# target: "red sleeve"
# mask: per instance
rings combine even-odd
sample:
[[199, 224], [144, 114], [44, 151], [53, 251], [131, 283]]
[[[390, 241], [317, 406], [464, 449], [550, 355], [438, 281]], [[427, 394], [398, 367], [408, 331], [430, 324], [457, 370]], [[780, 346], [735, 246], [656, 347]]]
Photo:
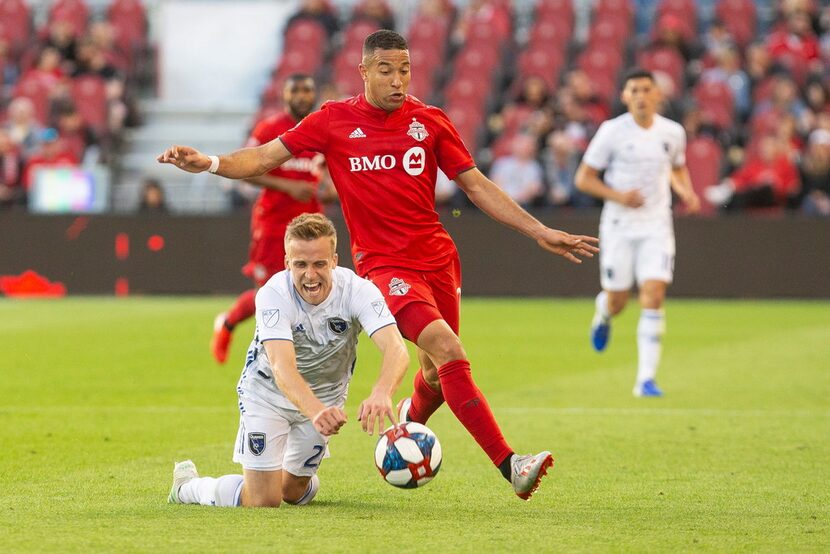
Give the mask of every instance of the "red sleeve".
[[750, 164], [753, 162], [748, 162], [736, 170], [730, 177], [733, 182], [736, 191], [741, 192], [746, 189], [750, 188]]
[[436, 157], [439, 168], [445, 173], [448, 178], [452, 180], [460, 173], [475, 167], [475, 163], [453, 124], [442, 110], [436, 109], [440, 116], [436, 119], [441, 124], [436, 143]]
[[269, 131], [270, 125], [268, 124], [266, 119], [257, 123], [250, 136], [246, 144], [247, 147], [253, 147], [261, 145], [271, 141], [274, 137], [269, 136]]
[[330, 115], [330, 111], [325, 104], [320, 110], [309, 115], [294, 127], [282, 134], [279, 138], [290, 152], [295, 156], [305, 151], [325, 153], [328, 142], [328, 131]]

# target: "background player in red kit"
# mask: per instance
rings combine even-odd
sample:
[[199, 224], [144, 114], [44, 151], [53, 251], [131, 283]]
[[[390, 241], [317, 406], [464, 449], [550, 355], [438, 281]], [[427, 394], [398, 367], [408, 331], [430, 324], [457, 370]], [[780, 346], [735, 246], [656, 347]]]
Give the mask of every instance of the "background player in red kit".
[[[228, 311], [218, 315], [215, 321], [211, 349], [214, 358], [220, 363], [226, 362], [233, 330], [237, 324], [253, 316], [255, 308], [254, 301], [257, 288], [261, 287], [272, 275], [284, 269], [285, 265], [284, 234], [288, 223], [295, 217], [303, 213], [321, 212], [320, 201], [332, 199], [335, 195], [331, 189], [321, 185], [323, 169], [323, 155], [313, 152], [302, 152], [289, 161], [261, 176], [249, 177], [246, 181], [263, 189], [252, 209], [249, 260], [241, 271], [255, 282], [256, 288], [243, 292]], [[283, 91], [284, 112], [265, 118], [256, 125], [247, 143], [247, 147], [255, 147], [270, 142], [294, 126], [311, 112], [316, 103], [316, 88], [312, 76], [294, 73], [285, 80]]]
[[506, 442], [484, 397], [472, 379], [469, 362], [458, 336], [461, 276], [457, 250], [434, 210], [434, 189], [438, 167], [487, 215], [535, 240], [543, 248], [579, 264], [579, 256], [591, 256], [597, 252], [597, 238], [571, 235], [545, 226], [522, 209], [479, 171], [451, 122], [440, 109], [426, 105], [406, 93], [411, 78], [409, 54], [405, 39], [394, 31], [382, 30], [367, 36], [359, 69], [365, 84], [365, 93], [346, 100], [328, 103], [278, 139], [256, 148], [244, 149], [222, 157], [204, 155], [191, 147], [173, 146], [158, 157], [158, 162], [174, 164], [188, 172], [208, 171], [238, 179], [262, 173], [289, 160], [295, 152], [318, 151], [324, 154], [343, 208], [357, 273], [372, 280], [382, 291], [403, 335], [417, 345], [421, 368], [416, 375], [414, 394], [402, 415], [413, 421], [425, 422], [444, 401], [510, 483], [519, 498], [528, 499], [554, 460], [549, 452], [518, 457]]

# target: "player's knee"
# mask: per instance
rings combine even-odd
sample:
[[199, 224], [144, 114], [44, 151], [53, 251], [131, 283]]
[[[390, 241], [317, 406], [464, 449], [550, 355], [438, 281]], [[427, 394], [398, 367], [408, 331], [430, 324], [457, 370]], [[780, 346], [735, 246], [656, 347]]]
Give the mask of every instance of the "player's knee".
[[627, 295], [623, 294], [609, 294], [607, 302], [608, 310], [611, 315], [616, 315], [620, 313], [625, 307], [628, 299]]
[[[449, 333], [445, 333], [438, 339], [434, 343], [433, 347], [429, 352], [430, 357], [432, 358], [436, 365], [441, 366], [451, 361], [460, 360], [466, 360], [466, 354], [459, 338], [453, 334]], [[437, 380], [438, 374], [436, 369], [435, 377]]]

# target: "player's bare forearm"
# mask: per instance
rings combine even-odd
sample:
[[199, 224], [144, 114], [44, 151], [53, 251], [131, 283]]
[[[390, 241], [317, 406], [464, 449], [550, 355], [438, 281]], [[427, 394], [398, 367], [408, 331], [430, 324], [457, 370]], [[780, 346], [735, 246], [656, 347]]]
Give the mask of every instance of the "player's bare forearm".
[[396, 419], [392, 405], [392, 396], [399, 386], [407, 370], [409, 362], [409, 356], [397, 326], [390, 325], [377, 331], [372, 335], [372, 339], [382, 354], [382, 362], [380, 374], [368, 398], [360, 404], [358, 418], [364, 431], [372, 434], [376, 425], [380, 433], [384, 426], [384, 419], [388, 418], [394, 423]]
[[610, 200], [622, 203], [619, 192], [606, 185], [599, 176], [599, 171], [581, 162], [575, 174], [575, 185], [577, 189], [586, 194], [604, 200]]
[[685, 165], [672, 170], [670, 182], [672, 188], [692, 213], [697, 212], [700, 207], [700, 201], [693, 187], [688, 169]]
[[497, 185], [485, 176], [475, 167], [458, 175], [455, 180], [458, 185], [475, 205], [491, 218], [535, 240], [539, 239], [544, 231], [545, 226], [521, 207]]
[[[278, 138], [268, 143], [257, 147], [241, 149], [226, 155], [218, 156], [219, 164], [216, 174], [232, 179], [244, 179], [261, 175], [289, 160], [293, 156]], [[180, 169], [193, 173], [203, 172], [210, 168], [211, 162], [209, 155], [187, 146], [173, 145], [156, 158], [158, 162], [174, 165]]]
[[296, 366], [294, 346], [292, 342], [283, 340], [274, 340], [265, 342], [265, 347], [271, 366], [274, 379], [280, 390], [297, 408], [302, 414], [312, 419], [326, 407], [313, 393], [305, 380], [300, 374]]

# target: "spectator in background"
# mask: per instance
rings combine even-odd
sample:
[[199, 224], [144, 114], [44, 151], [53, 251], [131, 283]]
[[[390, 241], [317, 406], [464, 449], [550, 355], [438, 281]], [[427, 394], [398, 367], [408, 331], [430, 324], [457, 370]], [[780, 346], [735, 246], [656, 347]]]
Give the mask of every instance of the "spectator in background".
[[151, 178], [144, 178], [138, 210], [139, 214], [167, 214], [168, 210], [165, 192], [161, 184], [157, 179]]
[[37, 60], [36, 65], [23, 73], [21, 80], [36, 80], [45, 88], [50, 91], [54, 91], [65, 80], [66, 76], [61, 66], [62, 58], [60, 53], [57, 49], [50, 47], [46, 47], [39, 54]]
[[60, 140], [57, 130], [53, 128], [48, 128], [42, 131], [41, 136], [42, 143], [39, 149], [31, 155], [25, 165], [23, 181], [24, 186], [27, 192], [34, 183], [35, 174], [38, 169], [44, 168], [68, 166], [75, 166], [79, 165], [79, 160], [68, 150], [64, 146]]
[[830, 131], [823, 129], [816, 129], [809, 135], [806, 153], [801, 162], [800, 172], [802, 183], [802, 190], [803, 200], [801, 204], [801, 208], [805, 214], [815, 216], [830, 217]]
[[787, 148], [776, 135], [767, 135], [760, 139], [757, 155], [751, 157], [729, 177], [719, 185], [708, 187], [705, 191], [705, 198], [714, 205], [722, 207], [729, 211], [752, 209], [760, 209], [781, 210], [793, 204], [799, 192], [799, 176], [797, 168], [786, 152]]
[[769, 111], [773, 111], [782, 116], [789, 114], [795, 118], [799, 133], [806, 134], [813, 125], [813, 119], [812, 114], [804, 102], [799, 96], [798, 87], [791, 77], [781, 72], [774, 76], [769, 99], [756, 104], [753, 114], [753, 118], [761, 116]]
[[81, 43], [78, 56], [79, 60], [78, 67], [74, 75], [76, 77], [82, 75], [96, 75], [104, 79], [106, 84], [106, 95], [108, 115], [108, 131], [112, 134], [118, 134], [123, 128], [129, 114], [129, 110], [125, 97], [125, 83], [124, 78], [118, 69], [108, 61], [106, 53], [102, 48], [89, 39]]
[[352, 21], [357, 21], [364, 20], [377, 23], [380, 29], [387, 29], [394, 30], [396, 26], [393, 12], [385, 0], [361, 0], [354, 8], [352, 17]]
[[768, 36], [766, 43], [768, 51], [774, 61], [791, 71], [798, 81], [802, 84], [808, 73], [821, 73], [819, 41], [813, 30], [810, 14], [801, 9], [797, 9], [786, 15], [786, 27], [775, 31]]
[[772, 60], [766, 46], [762, 43], [753, 43], [746, 48], [745, 55], [746, 60], [744, 66], [744, 68], [751, 82], [754, 89], [762, 83], [769, 77], [772, 64]]
[[751, 86], [750, 77], [742, 70], [740, 54], [737, 48], [733, 45], [725, 45], [719, 48], [713, 57], [716, 65], [702, 73], [701, 79], [705, 81], [713, 81], [725, 83], [731, 90], [734, 98], [736, 112], [743, 122], [749, 115], [752, 107]]
[[21, 185], [22, 163], [22, 159], [15, 144], [6, 130], [0, 128], [0, 208], [6, 208], [25, 202], [25, 192]]
[[84, 121], [77, 109], [74, 103], [70, 100], [63, 100], [56, 103], [54, 110], [55, 118], [55, 124], [60, 138], [65, 148], [69, 151], [79, 160], [84, 160], [88, 147], [97, 144], [98, 140], [94, 132]]
[[[564, 88], [570, 92], [573, 101], [577, 104], [578, 110], [583, 116], [584, 123], [590, 122], [590, 128], [588, 129], [591, 135], [602, 122], [610, 116], [610, 111], [607, 105], [595, 91], [591, 79], [585, 71], [576, 69], [567, 73], [565, 77], [565, 84]], [[587, 147], [587, 136], [584, 143]]]
[[42, 127], [36, 118], [34, 104], [29, 98], [23, 97], [19, 97], [12, 100], [8, 108], [8, 121], [5, 126], [6, 131], [8, 132], [12, 142], [16, 145], [22, 156], [26, 157], [39, 148], [41, 141]]
[[9, 87], [15, 84], [19, 76], [19, 72], [18, 67], [9, 51], [9, 43], [0, 33], [0, 86]]
[[63, 20], [56, 20], [49, 25], [48, 34], [43, 43], [43, 46], [57, 50], [60, 54], [62, 70], [66, 75], [71, 75], [76, 68], [77, 60], [77, 40], [75, 36], [74, 28], [70, 22]]
[[543, 193], [543, 174], [541, 164], [536, 160], [537, 148], [537, 140], [535, 136], [523, 134], [514, 137], [510, 155], [497, 158], [492, 165], [490, 172], [490, 178], [494, 182], [518, 204], [526, 208], [532, 205]]
[[547, 144], [542, 154], [548, 185], [548, 192], [547, 199], [553, 206], [570, 206], [579, 208], [596, 207], [597, 203], [593, 198], [576, 189], [575, 184], [575, 174], [585, 146], [579, 141], [570, 136], [564, 131], [558, 130], [551, 133], [547, 138]]
[[291, 16], [286, 24], [286, 29], [290, 28], [295, 22], [306, 20], [314, 21], [321, 24], [325, 29], [329, 36], [336, 34], [339, 29], [339, 22], [333, 8], [328, 0], [303, 0], [298, 12]]

